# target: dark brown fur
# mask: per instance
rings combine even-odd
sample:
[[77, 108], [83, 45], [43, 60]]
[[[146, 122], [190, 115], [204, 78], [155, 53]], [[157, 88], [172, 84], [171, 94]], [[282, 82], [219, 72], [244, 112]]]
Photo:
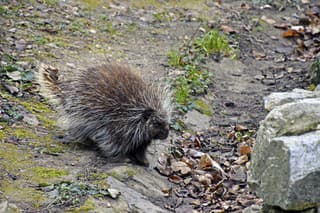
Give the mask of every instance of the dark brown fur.
[[165, 88], [161, 88], [147, 83], [141, 76], [127, 67], [118, 65], [101, 65], [103, 66], [93, 67], [80, 72], [72, 78], [67, 80], [59, 80], [58, 75], [52, 68], [44, 66], [39, 70], [39, 79], [40, 84], [49, 95], [57, 100], [59, 107], [60, 116], [64, 122], [71, 140], [85, 143], [89, 140], [95, 142], [100, 149], [102, 154], [112, 161], [118, 161], [126, 157], [139, 164], [147, 164], [145, 155], [147, 147], [153, 139], [163, 139], [167, 138], [169, 129], [168, 121], [170, 114], [169, 96]]

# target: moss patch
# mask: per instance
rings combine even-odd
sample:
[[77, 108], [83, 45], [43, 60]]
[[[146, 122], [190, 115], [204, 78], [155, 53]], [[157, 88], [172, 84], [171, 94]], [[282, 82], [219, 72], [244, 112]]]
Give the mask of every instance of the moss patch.
[[71, 210], [66, 211], [69, 212], [76, 213], [81, 212], [87, 212], [95, 209], [95, 205], [93, 201], [93, 198], [89, 197], [85, 202], [83, 205], [78, 208]]
[[34, 174], [41, 178], [46, 179], [48, 179], [63, 176], [68, 174], [68, 172], [63, 170], [56, 169], [50, 168], [40, 167], [36, 167], [31, 170], [35, 173]]
[[196, 109], [202, 113], [211, 117], [213, 113], [212, 110], [212, 108], [204, 101], [200, 99], [198, 99], [194, 101], [195, 106], [195, 110]]
[[17, 202], [25, 203], [29, 203], [35, 208], [39, 208], [42, 204], [46, 203], [46, 198], [41, 191], [35, 189], [24, 185], [21, 181], [19, 181], [14, 183], [4, 184], [6, 186], [2, 187], [2, 190], [6, 195], [9, 199], [13, 199]]
[[138, 168], [134, 170], [135, 169], [125, 166], [121, 166], [123, 167], [118, 167], [113, 169], [108, 172], [109, 175], [119, 180], [124, 180], [132, 177], [137, 174], [138, 170]]

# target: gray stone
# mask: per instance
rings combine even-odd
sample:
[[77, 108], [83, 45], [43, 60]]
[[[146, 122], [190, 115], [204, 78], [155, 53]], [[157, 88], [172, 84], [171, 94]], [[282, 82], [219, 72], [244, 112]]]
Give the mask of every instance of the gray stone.
[[261, 213], [263, 212], [262, 207], [262, 206], [257, 205], [254, 205], [250, 206], [244, 209], [243, 212], [244, 213]]
[[320, 91], [314, 91], [314, 92], [306, 90], [300, 89], [295, 89], [291, 92], [279, 92], [273, 93], [268, 96], [264, 98], [264, 106], [266, 110], [270, 111], [274, 108], [281, 105], [299, 100], [305, 99], [308, 98], [319, 98], [320, 96]]
[[192, 110], [188, 112], [185, 117], [185, 123], [189, 129], [205, 129], [209, 128], [210, 124], [210, 117], [201, 113], [196, 110]]
[[[148, 197], [127, 186], [127, 185], [114, 178], [110, 176], [109, 176], [107, 181], [112, 186], [110, 187], [118, 189], [121, 193], [120, 199], [124, 197], [129, 207], [131, 213], [132, 212], [136, 212], [147, 213], [151, 212], [160, 213], [168, 212], [168, 211], [157, 206], [150, 201]], [[117, 207], [112, 207], [115, 208]]]
[[320, 98], [300, 100], [292, 103], [288, 103], [277, 107], [268, 114], [264, 121], [262, 121], [257, 134], [257, 141], [252, 153], [252, 158], [248, 180], [250, 187], [257, 192], [258, 195], [263, 198], [266, 204], [274, 206], [278, 206], [286, 210], [300, 210], [315, 206], [320, 204], [320, 131], [314, 131], [318, 129], [320, 121]]

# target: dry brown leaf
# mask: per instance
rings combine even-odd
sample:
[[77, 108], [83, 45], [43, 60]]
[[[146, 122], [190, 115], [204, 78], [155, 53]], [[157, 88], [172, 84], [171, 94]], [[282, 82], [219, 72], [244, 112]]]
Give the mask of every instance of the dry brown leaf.
[[235, 132], [233, 130], [231, 133], [230, 131], [227, 135], [227, 137], [230, 141], [230, 139], [234, 138]]
[[156, 169], [159, 173], [163, 175], [168, 176], [171, 174], [171, 170], [169, 168], [158, 165], [156, 168]]
[[185, 175], [191, 172], [191, 170], [189, 166], [185, 163], [181, 161], [175, 161], [177, 162], [173, 162], [171, 166], [172, 170], [175, 172], [179, 172], [183, 175]]
[[262, 20], [267, 23], [272, 25], [276, 23], [276, 21], [272, 19], [265, 16], [262, 16], [261, 19]]
[[251, 147], [245, 144], [241, 144], [243, 145], [240, 145], [240, 147], [239, 151], [240, 155], [247, 155], [251, 153]]
[[282, 24], [274, 24], [273, 26], [278, 29], [280, 29], [287, 30], [288, 28], [288, 24], [280, 23]]
[[162, 188], [161, 190], [164, 194], [164, 196], [169, 196], [171, 191], [171, 189], [169, 188]]
[[169, 155], [165, 154], [166, 153], [161, 153], [158, 159], [159, 164], [164, 166], [168, 165], [169, 159]]
[[243, 155], [241, 156], [235, 161], [233, 162], [236, 164], [240, 165], [246, 163], [248, 160], [248, 156], [247, 155]]
[[204, 153], [200, 151], [198, 151], [194, 149], [187, 149], [184, 151], [190, 155], [190, 156], [194, 158], [198, 158], [204, 155], [206, 153]]
[[282, 36], [285, 38], [296, 37], [300, 37], [300, 35], [296, 30], [290, 29], [290, 30], [283, 32]]
[[241, 125], [236, 125], [234, 129], [236, 130], [234, 131], [246, 131], [249, 129], [245, 126]]
[[255, 50], [252, 51], [254, 57], [256, 58], [254, 59], [260, 60], [266, 57], [266, 54], [262, 52], [259, 52]]
[[227, 176], [227, 175], [218, 163], [211, 158], [208, 154], [203, 155], [200, 159], [199, 166], [202, 169], [215, 169], [220, 172], [223, 176]]
[[195, 165], [195, 162], [193, 160], [189, 159], [188, 158], [184, 156], [181, 160], [181, 161], [185, 163], [191, 168]]
[[169, 181], [173, 183], [176, 183], [177, 184], [183, 181], [184, 180], [180, 177], [176, 175], [173, 175], [169, 177]]
[[198, 206], [201, 205], [201, 201], [198, 199], [194, 199], [196, 200], [192, 200], [190, 203], [190, 204]]
[[211, 178], [206, 174], [204, 175], [200, 175], [198, 178], [199, 182], [204, 185], [207, 186], [211, 184], [212, 175]]
[[249, 4], [245, 3], [242, 3], [240, 7], [242, 8], [240, 9], [245, 9], [249, 10], [251, 8]]
[[222, 25], [221, 28], [221, 29], [224, 33], [228, 33], [233, 34], [231, 33], [236, 33], [237, 31], [231, 27], [226, 25]]

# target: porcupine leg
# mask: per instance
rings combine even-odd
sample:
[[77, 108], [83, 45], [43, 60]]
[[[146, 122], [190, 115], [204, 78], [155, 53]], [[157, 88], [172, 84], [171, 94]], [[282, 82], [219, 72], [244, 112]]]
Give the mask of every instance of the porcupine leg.
[[146, 167], [149, 166], [149, 163], [146, 157], [146, 154], [147, 146], [142, 146], [140, 147], [133, 152], [128, 155], [130, 156], [128, 156], [131, 161], [139, 165], [146, 166]]

